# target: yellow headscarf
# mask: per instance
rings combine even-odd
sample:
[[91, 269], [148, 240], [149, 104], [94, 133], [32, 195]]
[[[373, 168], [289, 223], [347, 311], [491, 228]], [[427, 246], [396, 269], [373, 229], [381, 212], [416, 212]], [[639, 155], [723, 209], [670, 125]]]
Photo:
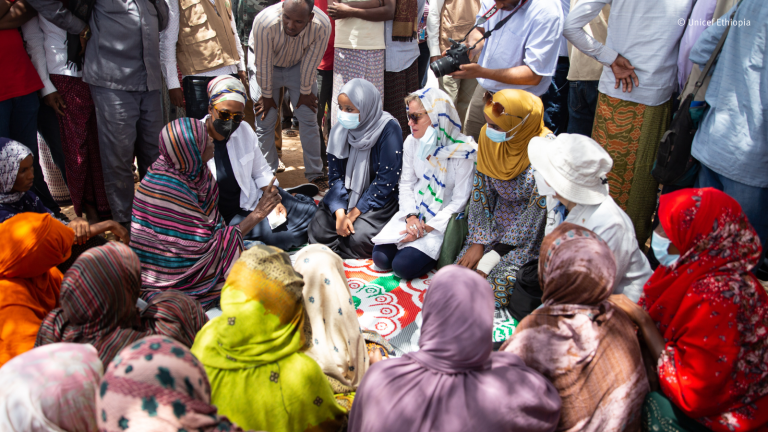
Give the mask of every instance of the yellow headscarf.
[[[478, 171], [490, 177], [502, 180], [510, 180], [521, 174], [530, 164], [527, 149], [530, 139], [537, 136], [544, 137], [552, 132], [544, 126], [543, 117], [543, 105], [540, 98], [524, 90], [510, 89], [505, 89], [494, 94], [493, 101], [498, 102], [504, 107], [504, 111], [507, 115], [496, 116], [493, 112], [492, 105], [486, 105], [483, 112], [505, 131], [509, 131], [516, 127], [514, 138], [502, 143], [495, 143], [488, 138], [485, 132], [487, 124], [482, 128], [479, 139], [478, 159], [477, 166]], [[516, 128], [526, 116], [529, 116], [521, 127]]]

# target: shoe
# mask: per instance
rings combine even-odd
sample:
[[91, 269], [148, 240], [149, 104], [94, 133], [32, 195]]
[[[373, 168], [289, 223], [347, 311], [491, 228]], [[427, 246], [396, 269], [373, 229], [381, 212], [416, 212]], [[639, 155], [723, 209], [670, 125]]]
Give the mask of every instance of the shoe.
[[288, 130], [283, 130], [283, 134], [284, 136], [294, 138], [292, 137], [297, 137], [299, 136], [299, 132], [298, 130], [290, 129], [286, 129]]
[[285, 189], [284, 190], [290, 194], [298, 194], [305, 195], [311, 198], [315, 197], [319, 192], [319, 187], [312, 183], [308, 183]]
[[314, 184], [319, 190], [319, 195], [324, 196], [327, 191], [328, 191], [329, 187], [328, 181], [328, 177], [324, 176], [322, 176], [314, 179], [310, 180], [310, 183]]
[[281, 159], [278, 159], [278, 166], [276, 172], [277, 173], [281, 173], [285, 171], [286, 169], [286, 167]]

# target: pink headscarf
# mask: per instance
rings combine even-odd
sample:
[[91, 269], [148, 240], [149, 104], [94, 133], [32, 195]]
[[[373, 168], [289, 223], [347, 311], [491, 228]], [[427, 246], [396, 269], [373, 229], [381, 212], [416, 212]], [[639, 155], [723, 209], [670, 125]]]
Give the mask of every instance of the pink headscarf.
[[[510, 353], [492, 353], [492, 332], [494, 305], [493, 294], [487, 282], [474, 272], [462, 267], [453, 265], [440, 270], [433, 280], [424, 303], [420, 351], [397, 359], [382, 361], [371, 366], [356, 394], [350, 417], [349, 430], [372, 432], [396, 430], [400, 432], [429, 430], [452, 431], [480, 430], [484, 431], [519, 430], [533, 432], [554, 430], [559, 418], [561, 402], [554, 386], [538, 373], [527, 367], [518, 356]], [[379, 413], [395, 413], [382, 422]]]

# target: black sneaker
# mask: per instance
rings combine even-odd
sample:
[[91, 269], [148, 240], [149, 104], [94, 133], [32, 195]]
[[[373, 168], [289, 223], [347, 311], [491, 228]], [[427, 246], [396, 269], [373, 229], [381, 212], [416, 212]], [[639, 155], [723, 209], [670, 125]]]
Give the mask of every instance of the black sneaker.
[[315, 197], [319, 192], [319, 187], [314, 184], [310, 183], [300, 185], [286, 189], [284, 190], [290, 194], [299, 194], [307, 196], [311, 198]]
[[319, 190], [319, 194], [323, 197], [329, 188], [328, 180], [328, 176], [322, 176], [316, 178], [312, 180], [310, 180], [310, 183], [314, 184]]

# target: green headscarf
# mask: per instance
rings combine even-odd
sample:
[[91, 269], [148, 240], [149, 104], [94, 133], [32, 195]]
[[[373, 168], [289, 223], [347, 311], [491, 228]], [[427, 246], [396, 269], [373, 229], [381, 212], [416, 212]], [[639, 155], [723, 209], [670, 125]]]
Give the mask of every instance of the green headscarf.
[[221, 301], [222, 315], [211, 320], [197, 335], [192, 351], [204, 365], [212, 386], [212, 403], [218, 407], [220, 412], [245, 429], [278, 431], [337, 430], [347, 411], [336, 403], [332, 389], [317, 363], [301, 352], [312, 332], [305, 324], [305, 313], [302, 297], [303, 279], [293, 269], [288, 255], [279, 249], [267, 246], [258, 246], [243, 253], [233, 267], [222, 291]]

